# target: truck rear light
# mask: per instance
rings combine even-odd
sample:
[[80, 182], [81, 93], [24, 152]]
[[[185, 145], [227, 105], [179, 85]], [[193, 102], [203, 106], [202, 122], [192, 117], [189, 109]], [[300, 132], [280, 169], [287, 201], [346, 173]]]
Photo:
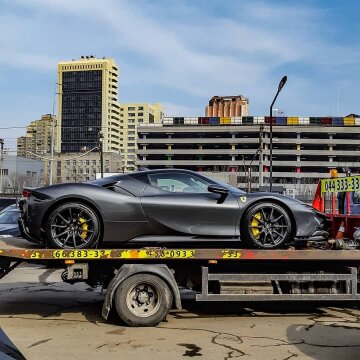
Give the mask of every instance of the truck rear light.
[[31, 194], [31, 191], [29, 190], [23, 190], [22, 195], [22, 196], [26, 198], [30, 198]]

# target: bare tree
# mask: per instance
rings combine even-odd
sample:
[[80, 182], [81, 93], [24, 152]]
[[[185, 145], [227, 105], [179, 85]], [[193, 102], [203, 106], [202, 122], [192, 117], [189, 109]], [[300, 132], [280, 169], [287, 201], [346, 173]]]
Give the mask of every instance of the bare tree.
[[32, 178], [31, 176], [28, 176], [24, 173], [15, 172], [11, 172], [7, 177], [7, 190], [9, 193], [16, 194], [20, 194], [22, 191], [24, 187], [34, 187], [40, 185], [40, 179], [36, 178]]

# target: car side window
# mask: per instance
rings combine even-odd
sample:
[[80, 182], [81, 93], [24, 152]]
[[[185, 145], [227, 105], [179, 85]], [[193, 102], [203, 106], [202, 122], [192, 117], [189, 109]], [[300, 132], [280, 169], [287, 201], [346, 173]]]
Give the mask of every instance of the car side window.
[[190, 174], [174, 172], [164, 173], [149, 174], [148, 177], [150, 185], [169, 192], [194, 193], [204, 193], [208, 192], [207, 188], [210, 183], [209, 183], [204, 180]]

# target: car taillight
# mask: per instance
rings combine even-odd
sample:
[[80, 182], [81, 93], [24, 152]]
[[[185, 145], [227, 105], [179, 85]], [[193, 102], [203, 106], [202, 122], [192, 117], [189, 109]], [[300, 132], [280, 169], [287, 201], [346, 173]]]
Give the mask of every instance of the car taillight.
[[31, 194], [31, 191], [29, 190], [23, 190], [22, 195], [22, 196], [26, 198], [30, 198]]

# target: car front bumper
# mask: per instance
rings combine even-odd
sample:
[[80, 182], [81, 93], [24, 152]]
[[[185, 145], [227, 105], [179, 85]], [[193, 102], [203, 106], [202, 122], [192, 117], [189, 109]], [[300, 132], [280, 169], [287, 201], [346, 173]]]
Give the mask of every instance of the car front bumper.
[[324, 241], [328, 239], [330, 234], [330, 227], [331, 223], [329, 219], [322, 213], [317, 211], [311, 207], [301, 208], [301, 209], [293, 211], [297, 227], [295, 238], [295, 240], [303, 240], [320, 241]]

